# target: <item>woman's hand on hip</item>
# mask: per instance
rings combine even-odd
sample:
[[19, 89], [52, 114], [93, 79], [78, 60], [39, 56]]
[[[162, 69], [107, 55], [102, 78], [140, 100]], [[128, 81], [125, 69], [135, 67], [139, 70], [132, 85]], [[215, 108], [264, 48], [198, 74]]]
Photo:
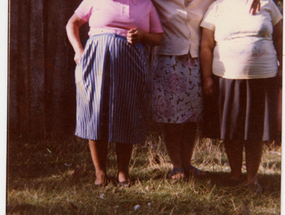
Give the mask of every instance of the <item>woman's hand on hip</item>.
[[83, 53], [83, 47], [80, 40], [79, 31], [80, 28], [86, 21], [82, 19], [77, 15], [74, 13], [70, 19], [69, 19], [67, 24], [66, 26], [66, 30], [68, 38], [75, 52], [74, 60], [78, 65], [79, 60], [80, 60]]
[[79, 49], [79, 50], [75, 52], [74, 60], [76, 63], [77, 65], [82, 57], [84, 50], [83, 49]]

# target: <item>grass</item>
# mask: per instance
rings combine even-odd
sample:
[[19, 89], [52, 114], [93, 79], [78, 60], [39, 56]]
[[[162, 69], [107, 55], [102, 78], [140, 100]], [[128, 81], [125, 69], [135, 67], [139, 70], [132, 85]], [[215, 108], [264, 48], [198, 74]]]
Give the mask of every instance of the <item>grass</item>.
[[[129, 188], [121, 188], [114, 181], [104, 188], [97, 188], [93, 187], [94, 177], [94, 170], [86, 141], [78, 139], [67, 140], [23, 141], [10, 142], [8, 146], [7, 203], [7, 214], [148, 214], [188, 214], [192, 215], [205, 214], [280, 214], [281, 149], [272, 145], [265, 146], [259, 174], [259, 181], [263, 188], [262, 194], [257, 194], [247, 186], [229, 187], [224, 185], [223, 179], [227, 177], [230, 171], [223, 145], [220, 141], [212, 141], [208, 139], [198, 139], [193, 158], [193, 165], [211, 173], [207, 179], [191, 179], [187, 181], [173, 183], [167, 177], [171, 167], [162, 138], [160, 135], [150, 135], [145, 144], [135, 146], [130, 165], [130, 173], [135, 183]], [[114, 144], [110, 144], [108, 158], [108, 176], [116, 176], [116, 157]]]

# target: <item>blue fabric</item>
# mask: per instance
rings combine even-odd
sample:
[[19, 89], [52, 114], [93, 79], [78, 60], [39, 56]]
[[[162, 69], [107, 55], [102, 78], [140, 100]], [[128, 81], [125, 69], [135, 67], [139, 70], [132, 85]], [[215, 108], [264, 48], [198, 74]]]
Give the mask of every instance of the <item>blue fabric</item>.
[[146, 112], [147, 107], [146, 80], [149, 70], [146, 57], [146, 51], [140, 43], [135, 46], [128, 44], [125, 37], [113, 34], [103, 34], [90, 37], [86, 44], [84, 53], [82, 58], [76, 67], [75, 72], [77, 108], [76, 128], [75, 135], [85, 139], [100, 140], [107, 140], [108, 142], [125, 143], [140, 143], [145, 140]]

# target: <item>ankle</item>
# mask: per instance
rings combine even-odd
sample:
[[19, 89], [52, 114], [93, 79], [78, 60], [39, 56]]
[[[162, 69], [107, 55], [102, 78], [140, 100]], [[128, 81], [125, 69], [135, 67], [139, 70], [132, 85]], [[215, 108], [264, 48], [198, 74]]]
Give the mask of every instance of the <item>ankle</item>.
[[106, 178], [106, 173], [103, 171], [96, 171], [96, 178], [94, 183], [98, 185], [100, 184], [104, 184], [106, 180], [107, 176]]
[[120, 171], [119, 170], [118, 174], [117, 178], [118, 176], [118, 181], [121, 182], [129, 181], [129, 172], [127, 171]]
[[102, 170], [98, 171], [96, 171], [95, 175], [97, 180], [98, 179], [101, 180], [99, 179], [104, 179], [106, 176], [106, 172]]
[[181, 163], [177, 163], [179, 162], [175, 163], [176, 164], [172, 163], [171, 165], [173, 170], [174, 169], [179, 169], [184, 168]]

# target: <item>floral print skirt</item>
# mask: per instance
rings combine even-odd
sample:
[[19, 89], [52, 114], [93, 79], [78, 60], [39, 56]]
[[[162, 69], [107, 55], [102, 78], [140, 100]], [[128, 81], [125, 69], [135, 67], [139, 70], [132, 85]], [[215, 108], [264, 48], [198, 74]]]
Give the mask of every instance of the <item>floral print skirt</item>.
[[191, 58], [189, 54], [188, 55], [178, 56], [160, 55], [156, 56], [153, 74], [152, 91], [152, 104], [153, 120], [157, 122], [168, 123], [198, 122], [201, 117], [203, 105], [200, 66], [198, 58]]

